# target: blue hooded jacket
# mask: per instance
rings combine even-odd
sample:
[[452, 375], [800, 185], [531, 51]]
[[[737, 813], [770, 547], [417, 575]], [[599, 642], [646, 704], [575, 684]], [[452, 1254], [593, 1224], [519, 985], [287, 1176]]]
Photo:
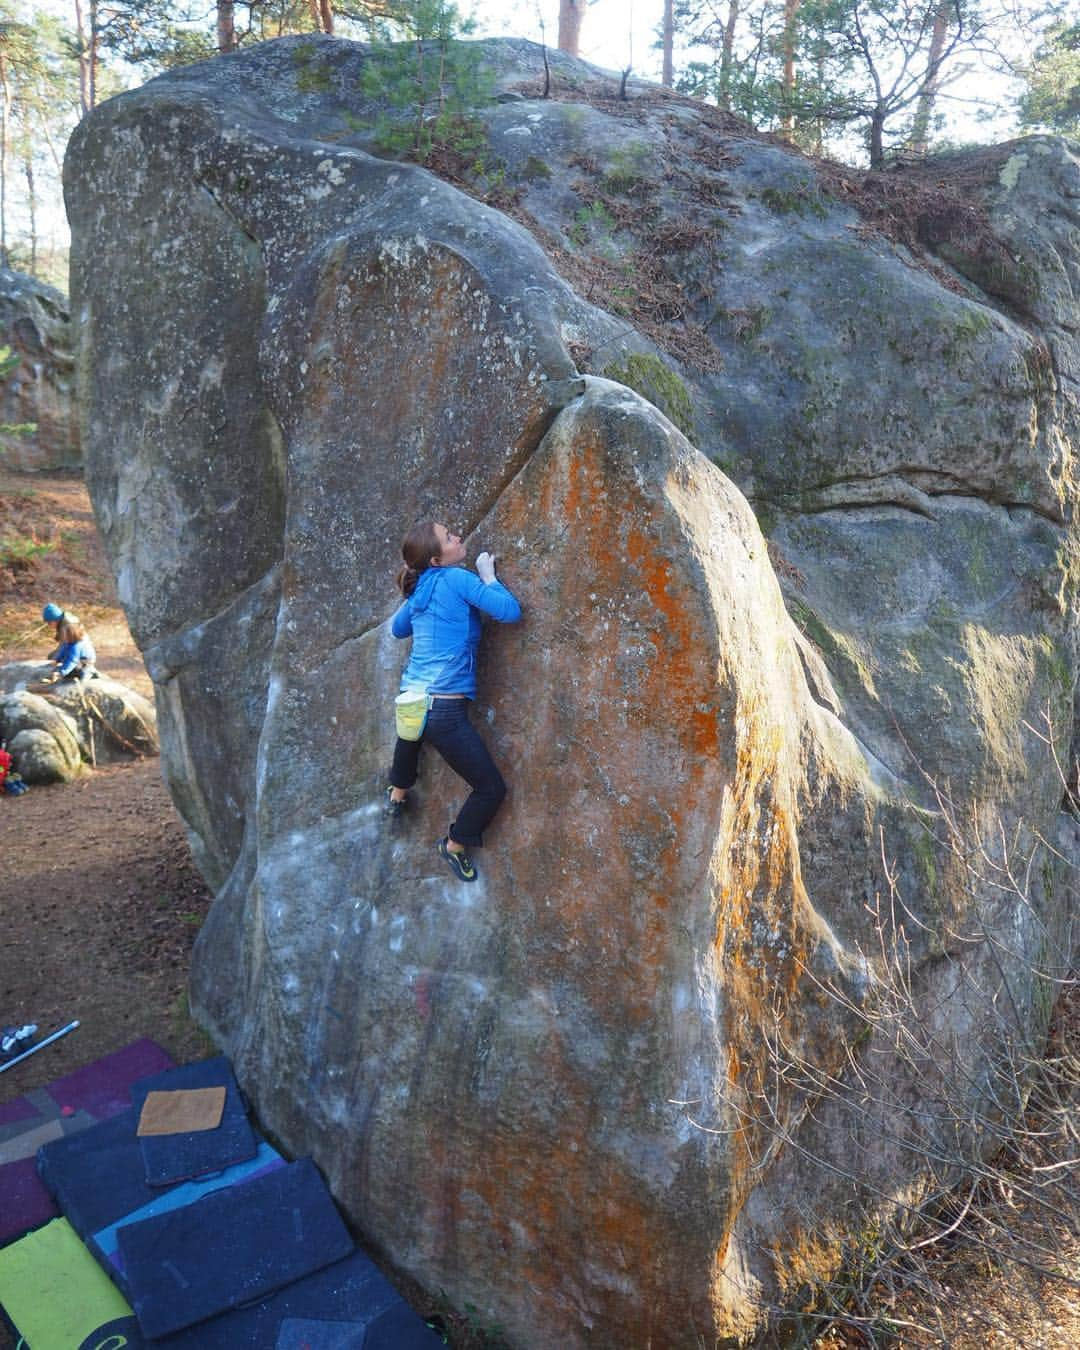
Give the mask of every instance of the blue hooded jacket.
[[55, 651], [54, 658], [59, 664], [58, 674], [63, 677], [68, 675], [83, 664], [93, 666], [96, 660], [95, 648], [87, 637], [74, 642], [64, 643]]
[[430, 567], [421, 574], [414, 591], [393, 616], [391, 627], [395, 638], [413, 637], [412, 651], [402, 676], [401, 691], [419, 689], [432, 693], [461, 693], [472, 699], [476, 693], [476, 653], [481, 633], [481, 612], [501, 622], [516, 622], [521, 616], [520, 604], [499, 580], [487, 583], [463, 567]]

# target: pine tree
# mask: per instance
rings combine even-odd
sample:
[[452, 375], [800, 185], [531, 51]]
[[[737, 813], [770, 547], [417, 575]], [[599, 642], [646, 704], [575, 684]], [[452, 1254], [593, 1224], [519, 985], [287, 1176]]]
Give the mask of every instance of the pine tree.
[[890, 150], [924, 154], [943, 99], [955, 97], [951, 86], [970, 58], [1008, 70], [1003, 47], [1026, 27], [1039, 24], [1046, 9], [1040, 0], [919, 0], [727, 0], [680, 0], [675, 14], [689, 44], [703, 43], [718, 52], [714, 61], [696, 62], [681, 74], [680, 89], [711, 98], [762, 127], [779, 130], [804, 148], [818, 153], [858, 128], [864, 135], [871, 167], [881, 169]]
[[41, 52], [33, 28], [17, 19], [9, 6], [5, 4], [0, 10], [0, 261], [5, 267], [10, 265], [8, 230], [8, 209], [13, 158], [14, 106], [18, 87], [33, 80], [37, 75], [41, 61]]
[[363, 74], [363, 93], [381, 106], [375, 122], [375, 136], [380, 147], [427, 164], [436, 150], [448, 150], [459, 156], [469, 156], [486, 143], [486, 132], [474, 114], [492, 98], [492, 79], [483, 69], [478, 51], [459, 39], [472, 31], [473, 23], [462, 18], [455, 4], [443, 0], [406, 0], [388, 5], [389, 15], [367, 21], [373, 48]]
[[1030, 129], [1043, 128], [1063, 133], [1080, 139], [1080, 23], [1068, 26], [1060, 25], [1049, 31], [1025, 73], [1026, 89], [1020, 100], [1019, 109], [1022, 126]]

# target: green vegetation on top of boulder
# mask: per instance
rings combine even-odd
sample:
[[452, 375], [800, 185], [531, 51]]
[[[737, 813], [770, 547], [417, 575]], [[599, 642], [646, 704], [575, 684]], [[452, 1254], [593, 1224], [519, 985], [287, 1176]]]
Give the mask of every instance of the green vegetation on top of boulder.
[[603, 371], [604, 376], [632, 388], [660, 409], [690, 441], [694, 441], [693, 403], [684, 381], [658, 357], [649, 353], [631, 353], [622, 360], [610, 363]]

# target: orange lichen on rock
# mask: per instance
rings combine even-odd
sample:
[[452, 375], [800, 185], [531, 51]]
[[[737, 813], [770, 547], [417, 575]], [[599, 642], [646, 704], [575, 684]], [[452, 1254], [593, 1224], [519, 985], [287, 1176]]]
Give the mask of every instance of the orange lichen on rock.
[[[672, 887], [683, 888], [689, 861], [705, 884], [707, 852], [694, 861], [687, 843], [709, 832], [701, 814], [715, 811], [720, 789], [719, 720], [715, 695], [716, 655], [694, 635], [706, 631], [708, 600], [685, 583], [669, 557], [680, 545], [678, 513], [649, 497], [602, 431], [587, 421], [562, 438], [555, 432], [550, 455], [529, 467], [501, 502], [495, 523], [535, 565], [515, 581], [529, 625], [506, 641], [492, 696], [536, 681], [529, 668], [537, 649], [550, 653], [558, 665], [549, 668], [533, 702], [553, 711], [542, 719], [548, 741], [560, 747], [559, 777], [534, 785], [529, 750], [509, 738], [506, 747], [522, 819], [538, 826], [511, 840], [516, 875], [528, 875], [552, 846], [548, 823], [565, 815], [561, 802], [572, 802], [573, 830], [559, 839], [558, 903], [538, 909], [536, 923], [565, 952], [568, 943], [625, 963], [629, 955], [616, 933], [632, 920], [636, 977], [623, 988], [620, 1012], [634, 1026], [649, 1022], [671, 977], [670, 899]], [[597, 888], [580, 882], [593, 871], [598, 840], [605, 840], [604, 870], [615, 892], [630, 899], [629, 914], [597, 912]], [[553, 528], [571, 547], [553, 556], [547, 541]], [[547, 597], [559, 595], [557, 611]]]
[[[646, 1177], [610, 1156], [600, 1161], [585, 1148], [585, 1141], [605, 1129], [598, 1092], [590, 1104], [568, 1096], [557, 1137], [546, 1139], [542, 1150], [520, 1133], [495, 1130], [459, 1174], [457, 1190], [476, 1197], [472, 1223], [496, 1221], [498, 1215], [515, 1214], [512, 1231], [503, 1224], [507, 1240], [501, 1283], [521, 1290], [522, 1306], [531, 1306], [540, 1326], [558, 1326], [569, 1317], [581, 1327], [635, 1326], [643, 1344], [674, 1348], [684, 1345], [691, 1328], [709, 1326], [713, 1317], [698, 1270], [686, 1258], [688, 1236], [677, 1212], [657, 1207], [657, 1195]], [[554, 1259], [569, 1249], [584, 1255], [584, 1262]], [[567, 1082], [566, 1064], [556, 1081]], [[698, 1257], [706, 1264], [709, 1253], [703, 1248]]]

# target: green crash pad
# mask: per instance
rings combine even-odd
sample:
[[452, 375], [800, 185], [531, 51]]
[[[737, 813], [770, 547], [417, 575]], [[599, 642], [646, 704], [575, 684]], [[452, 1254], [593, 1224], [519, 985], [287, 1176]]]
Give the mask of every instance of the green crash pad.
[[66, 1218], [58, 1218], [0, 1250], [0, 1304], [31, 1350], [78, 1350], [94, 1332], [121, 1319], [133, 1318], [132, 1309], [84, 1245]]

